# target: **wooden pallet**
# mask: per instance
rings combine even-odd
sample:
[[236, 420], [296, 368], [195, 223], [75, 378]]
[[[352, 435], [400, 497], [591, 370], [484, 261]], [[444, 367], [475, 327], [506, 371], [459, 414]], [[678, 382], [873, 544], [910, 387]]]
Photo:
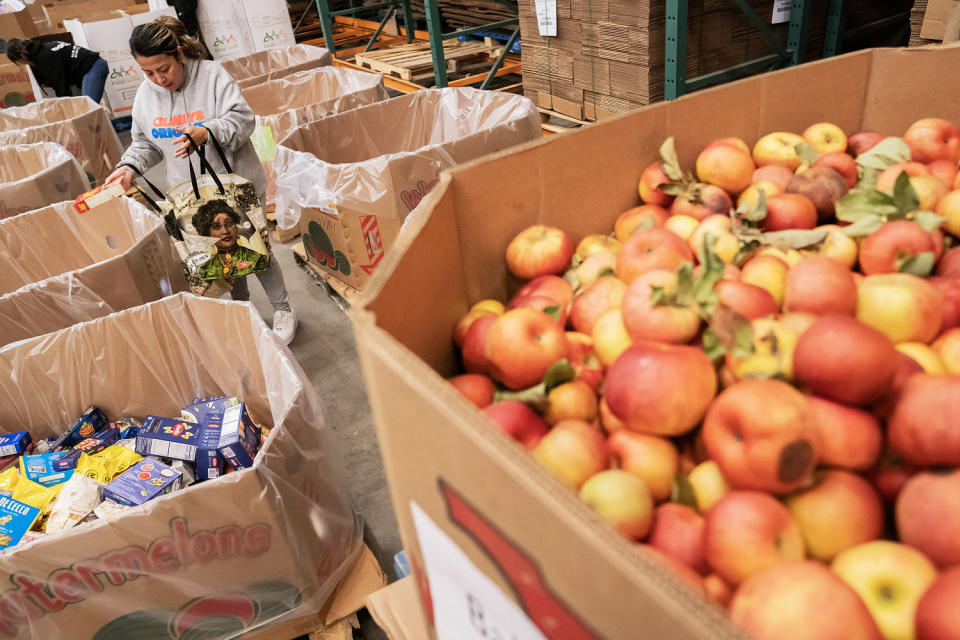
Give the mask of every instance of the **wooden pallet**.
[[[433, 60], [429, 44], [422, 42], [385, 49], [356, 53], [355, 64], [369, 70], [411, 81], [433, 77]], [[475, 64], [488, 61], [494, 48], [483, 42], [450, 42], [444, 44], [444, 53], [448, 72], [462, 71]]]
[[296, 261], [328, 291], [340, 307], [345, 310], [358, 298], [361, 292], [355, 288], [334, 277], [327, 272], [308, 261], [302, 243], [295, 243], [292, 248]]

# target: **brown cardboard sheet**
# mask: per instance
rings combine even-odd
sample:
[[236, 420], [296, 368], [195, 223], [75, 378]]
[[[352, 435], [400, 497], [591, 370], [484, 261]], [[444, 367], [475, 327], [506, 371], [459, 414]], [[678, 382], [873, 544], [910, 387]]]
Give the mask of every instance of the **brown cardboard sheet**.
[[304, 44], [300, 44], [287, 47], [272, 49], [224, 61], [221, 63], [224, 68], [238, 83], [241, 89], [272, 80], [294, 73], [318, 67], [332, 65], [332, 57], [327, 49]]
[[11, 145], [0, 147], [0, 219], [37, 209], [53, 203], [72, 199], [88, 189], [88, 180], [76, 159], [63, 147], [51, 141], [21, 145]]

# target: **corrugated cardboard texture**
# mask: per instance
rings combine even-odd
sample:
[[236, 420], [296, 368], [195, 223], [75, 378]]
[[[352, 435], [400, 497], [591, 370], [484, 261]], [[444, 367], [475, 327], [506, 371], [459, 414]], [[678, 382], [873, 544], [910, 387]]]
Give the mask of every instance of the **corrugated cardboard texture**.
[[438, 483], [445, 481], [532, 560], [549, 589], [600, 638], [636, 638], [638, 620], [649, 638], [742, 638], [723, 612], [686, 590], [674, 576], [613, 531], [519, 447], [483, 420], [483, 416], [442, 379], [458, 372], [451, 330], [472, 303], [484, 298], [507, 299], [519, 284], [508, 274], [503, 256], [508, 242], [521, 229], [536, 222], [560, 226], [575, 243], [586, 234], [607, 232], [620, 213], [637, 204], [636, 183], [643, 168], [653, 161], [664, 138], [674, 134], [681, 163], [690, 167], [705, 143], [724, 136], [739, 136], [750, 142], [773, 130], [800, 131], [816, 121], [832, 121], [848, 132], [867, 130], [900, 132], [920, 117], [941, 117], [960, 122], [960, 84], [942, 82], [960, 63], [960, 48], [875, 50], [839, 57], [710, 89], [470, 164], [447, 173], [422, 206], [426, 214], [410, 221], [352, 314], [357, 340], [404, 544], [414, 567], [422, 564], [409, 506], [414, 501], [460, 546], [476, 566], [514, 598], [517, 593], [475, 539], [451, 520]]
[[0, 55], [0, 108], [19, 106], [35, 101], [28, 73], [24, 68], [9, 62], [6, 56]]
[[62, 147], [54, 143], [43, 142], [26, 145], [12, 145], [0, 147], [0, 219], [37, 209], [53, 203], [72, 199], [88, 189], [87, 178], [74, 157]]
[[412, 576], [408, 576], [369, 595], [366, 600], [366, 606], [374, 620], [385, 632], [389, 640], [428, 640], [429, 634], [418, 599], [416, 583]]
[[920, 37], [927, 39], [941, 41], [944, 39], [946, 25], [950, 12], [958, 3], [954, 0], [928, 0], [924, 16], [920, 33]]

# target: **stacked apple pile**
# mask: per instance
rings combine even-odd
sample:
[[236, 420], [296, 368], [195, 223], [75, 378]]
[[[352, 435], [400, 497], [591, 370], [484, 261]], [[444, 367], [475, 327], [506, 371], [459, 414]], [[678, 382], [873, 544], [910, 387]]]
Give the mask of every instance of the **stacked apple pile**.
[[768, 133], [750, 149], [741, 139], [725, 138], [707, 145], [696, 159], [696, 175], [682, 171], [671, 138], [639, 180], [640, 205], [619, 215], [611, 235], [588, 235], [575, 246], [563, 230], [537, 225], [520, 232], [507, 247], [506, 264], [522, 285], [510, 301], [480, 300], [458, 324], [454, 334], [466, 373], [450, 381], [490, 419], [629, 538], [642, 544], [716, 602], [729, 607], [733, 620], [759, 639], [823, 638], [960, 639], [960, 248], [947, 248], [960, 234], [960, 131], [940, 119], [923, 119], [896, 138], [865, 131], [851, 136], [829, 123], [815, 124], [802, 133]]

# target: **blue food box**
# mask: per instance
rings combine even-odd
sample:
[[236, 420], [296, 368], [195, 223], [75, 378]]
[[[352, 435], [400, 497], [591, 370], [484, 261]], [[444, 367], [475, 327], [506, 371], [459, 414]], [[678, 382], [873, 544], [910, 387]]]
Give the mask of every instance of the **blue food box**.
[[8, 434], [0, 436], [0, 457], [22, 454], [32, 441], [31, 435], [25, 431]]
[[65, 470], [57, 469], [55, 463], [63, 454], [59, 452], [49, 452], [44, 454], [30, 455], [20, 457], [20, 471], [27, 479], [47, 487], [63, 483], [73, 475], [74, 471], [72, 467]]
[[109, 421], [106, 415], [97, 407], [92, 405], [83, 413], [73, 425], [50, 445], [49, 451], [63, 451], [71, 448], [85, 438], [89, 437], [109, 425]]
[[202, 398], [195, 402], [182, 408], [181, 413], [182, 419], [202, 424], [211, 416], [217, 416], [222, 417], [224, 411], [229, 407], [239, 404], [237, 397], [223, 396], [222, 397]]
[[120, 439], [120, 429], [112, 426], [97, 432], [90, 437], [83, 440], [79, 443], [71, 450], [64, 453], [53, 461], [53, 465], [55, 469], [61, 471], [75, 468], [81, 454], [85, 453], [91, 455], [99, 452], [116, 442]]
[[224, 462], [223, 457], [218, 450], [220, 441], [222, 415], [209, 417], [201, 426], [196, 459], [196, 474], [198, 480], [207, 480], [216, 478], [223, 474]]
[[137, 435], [141, 426], [140, 422], [132, 418], [122, 418], [119, 420], [110, 424], [110, 426], [120, 429], [120, 439], [135, 438]]
[[157, 497], [171, 492], [176, 484], [183, 475], [154, 457], [147, 457], [126, 470], [105, 486], [103, 490], [103, 500], [112, 500], [118, 503], [130, 506], [137, 506]]
[[254, 459], [260, 447], [261, 433], [260, 427], [254, 422], [247, 411], [244, 402], [225, 409], [222, 423], [218, 450], [230, 466], [237, 470], [252, 467]]
[[39, 515], [40, 509], [26, 504], [5, 496], [0, 496], [0, 550], [17, 544]]
[[180, 419], [169, 418], [154, 416], [147, 416], [144, 420], [137, 435], [135, 451], [139, 454], [145, 456], [150, 455], [193, 462], [195, 462], [200, 430], [197, 423]]

